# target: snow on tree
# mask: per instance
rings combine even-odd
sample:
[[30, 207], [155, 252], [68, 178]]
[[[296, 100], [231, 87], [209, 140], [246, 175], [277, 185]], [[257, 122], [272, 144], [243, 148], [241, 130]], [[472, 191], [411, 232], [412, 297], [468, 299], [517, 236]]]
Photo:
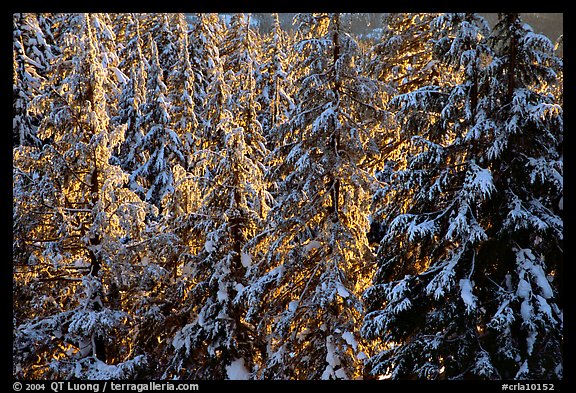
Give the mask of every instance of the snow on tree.
[[[121, 13], [115, 21], [116, 34], [116, 39], [119, 43], [118, 44], [119, 69], [126, 75], [130, 75], [130, 70], [134, 67], [138, 67], [145, 70], [147, 63], [143, 56], [142, 48], [144, 44], [141, 34], [140, 15], [133, 13]], [[119, 25], [124, 25], [123, 29], [119, 32], [117, 29]], [[141, 88], [145, 91], [145, 86]]]
[[262, 57], [262, 64], [260, 67], [260, 77], [256, 82], [260, 87], [257, 89], [261, 92], [257, 100], [262, 106], [259, 117], [259, 121], [262, 125], [264, 135], [269, 147], [275, 145], [276, 138], [278, 134], [277, 127], [285, 122], [287, 122], [290, 116], [290, 112], [294, 109], [294, 101], [292, 98], [292, 90], [294, 86], [291, 75], [288, 71], [288, 53], [290, 42], [289, 35], [281, 29], [278, 14], [272, 14], [273, 21], [272, 30], [264, 39], [264, 47]]
[[[174, 19], [179, 14], [163, 13], [147, 13], [143, 14], [139, 14], [140, 20], [140, 25], [141, 29], [151, 35], [157, 46], [157, 55], [161, 69], [165, 71], [172, 69], [177, 60], [178, 48], [176, 35], [174, 29], [178, 29], [178, 25]], [[151, 45], [146, 45], [144, 49], [145, 58], [149, 59], [153, 56]]]
[[[265, 140], [262, 134], [262, 126], [258, 119], [258, 114], [260, 110], [260, 105], [257, 100], [256, 81], [259, 76], [259, 57], [257, 49], [260, 39], [250, 26], [250, 15], [234, 14], [231, 19], [231, 25], [224, 39], [226, 46], [222, 52], [224, 59], [223, 66], [226, 80], [231, 92], [229, 108], [238, 125], [243, 128], [247, 146], [247, 157], [260, 165], [260, 172], [264, 173], [266, 169], [262, 164], [269, 153], [265, 145]], [[262, 188], [258, 200], [263, 202], [257, 208], [260, 212], [260, 216], [265, 217], [269, 202], [266, 197], [264, 188]]]
[[182, 141], [183, 145], [183, 154], [185, 155], [184, 168], [190, 168], [191, 164], [191, 154], [195, 151], [198, 146], [197, 140], [199, 123], [196, 115], [196, 109], [193, 97], [195, 84], [194, 73], [189, 59], [188, 46], [188, 36], [185, 30], [186, 23], [183, 14], [178, 14], [177, 22], [180, 26], [178, 38], [179, 48], [178, 46], [179, 53], [177, 62], [169, 72], [167, 78], [168, 98], [170, 99], [172, 116], [171, 115], [172, 128], [178, 135]]
[[[488, 42], [486, 21], [474, 14], [448, 14], [437, 17], [431, 24], [436, 55], [452, 68], [453, 82], [444, 86], [430, 85], [392, 99], [405, 143], [400, 155], [406, 157], [396, 167], [382, 214], [388, 229], [378, 252], [379, 270], [364, 297], [368, 310], [362, 330], [363, 337], [380, 343], [380, 351], [367, 362], [370, 374], [384, 374], [393, 379], [408, 378], [557, 378], [559, 354], [561, 311], [555, 301], [555, 292], [546, 277], [557, 268], [562, 251], [556, 246], [561, 239], [562, 220], [551, 211], [550, 195], [541, 195], [539, 182], [552, 184], [552, 195], [561, 190], [561, 171], [554, 146], [561, 132], [560, 109], [551, 100], [536, 93], [539, 83], [532, 83], [536, 73], [553, 76], [547, 45], [531, 49], [524, 40], [531, 35], [516, 30], [512, 36], [498, 33], [498, 25]], [[546, 116], [534, 116], [532, 106], [515, 109], [514, 94], [524, 95], [533, 94], [533, 106], [550, 108]], [[498, 38], [508, 40], [503, 53], [487, 44]], [[531, 58], [521, 65], [533, 68], [531, 73], [516, 66], [519, 55]], [[522, 135], [523, 142], [510, 143], [517, 135]], [[532, 134], [537, 129], [549, 131]], [[526, 175], [526, 167], [534, 169]], [[530, 73], [531, 80], [522, 79]], [[525, 141], [535, 137], [533, 144]]]
[[[241, 374], [243, 378], [253, 370], [258, 353], [263, 351], [252, 326], [245, 321], [245, 307], [240, 300], [243, 289], [249, 284], [246, 272], [252, 258], [244, 252], [246, 244], [262, 228], [267, 209], [266, 200], [267, 194], [263, 188], [264, 171], [257, 152], [261, 147], [258, 142], [261, 137], [251, 122], [245, 122], [239, 108], [236, 116], [223, 105], [218, 105], [210, 135], [212, 142], [206, 146], [206, 165], [212, 175], [205, 183], [204, 196], [200, 209], [196, 227], [204, 235], [205, 245], [192, 260], [190, 266], [192, 280], [196, 283], [192, 289], [192, 319], [176, 333], [172, 341], [175, 353], [164, 377], [176, 375], [184, 378], [231, 379]], [[215, 93], [219, 102], [230, 104], [230, 89], [221, 77], [213, 80], [215, 85], [208, 91]], [[251, 101], [240, 100], [236, 105], [245, 105]], [[254, 108], [242, 107], [244, 111], [252, 112]], [[244, 75], [244, 81], [250, 80], [249, 76]], [[221, 141], [214, 142], [219, 137]]]
[[130, 176], [131, 187], [148, 201], [161, 208], [164, 197], [171, 194], [174, 190], [173, 167], [178, 164], [183, 166], [186, 160], [184, 155], [182, 142], [179, 136], [170, 126], [169, 102], [167, 98], [167, 89], [162, 77], [163, 71], [160, 66], [156, 43], [150, 36], [150, 44], [152, 48], [152, 57], [149, 62], [146, 101], [142, 106], [140, 120], [136, 127], [144, 129], [145, 134], [135, 149], [138, 153], [143, 152], [148, 155], [147, 161], [135, 169]]
[[15, 355], [14, 373], [25, 378], [105, 378], [110, 375], [120, 378], [133, 377], [146, 357], [120, 358], [118, 347], [126, 343], [117, 336], [126, 332], [127, 313], [108, 304], [105, 292], [116, 279], [111, 273], [119, 238], [127, 231], [139, 231], [138, 215], [124, 214], [142, 208], [135, 194], [121, 187], [128, 179], [118, 167], [109, 165], [111, 148], [121, 140], [121, 132], [110, 128], [104, 90], [106, 75], [99, 59], [97, 45], [91, 26], [95, 15], [69, 14], [62, 20], [61, 37], [65, 45], [53, 71], [62, 73], [52, 79], [61, 82], [43, 97], [37, 109], [44, 115], [40, 126], [39, 137], [53, 137], [53, 143], [45, 147], [33, 161], [24, 154], [16, 154], [14, 158], [14, 194], [28, 197], [15, 199], [15, 228], [28, 227], [28, 232], [14, 231], [24, 250], [21, 281], [15, 275], [15, 283], [37, 288], [28, 294], [36, 308], [15, 327], [14, 351]]
[[123, 85], [122, 92], [118, 100], [118, 114], [110, 119], [116, 125], [125, 127], [124, 140], [119, 146], [114, 158], [115, 162], [119, 163], [124, 170], [131, 174], [133, 170], [145, 162], [146, 156], [143, 151], [137, 151], [144, 136], [140, 126], [141, 122], [141, 107], [146, 101], [146, 69], [148, 65], [143, 56], [141, 48], [143, 44], [140, 32], [138, 17], [133, 14], [122, 14], [126, 24], [124, 38], [125, 44], [119, 52], [119, 69], [129, 75], [129, 79]]
[[277, 171], [280, 176], [279, 197], [269, 216], [268, 234], [268, 249], [264, 258], [254, 266], [256, 279], [246, 294], [250, 307], [247, 319], [256, 323], [260, 334], [267, 339], [268, 354], [258, 374], [260, 378], [299, 379], [353, 379], [361, 374], [361, 347], [356, 341], [362, 309], [358, 296], [363, 290], [370, 268], [371, 255], [366, 238], [368, 222], [366, 212], [369, 201], [370, 177], [362, 168], [362, 161], [366, 154], [365, 148], [371, 130], [357, 119], [358, 108], [369, 96], [370, 85], [359, 76], [354, 65], [357, 46], [342, 24], [341, 14], [303, 14], [298, 16], [303, 39], [294, 47], [303, 54], [304, 61], [300, 66], [308, 72], [298, 83], [301, 87], [296, 98], [296, 111], [282, 140], [284, 144], [273, 154], [284, 154], [284, 164]]
[[[256, 31], [250, 27], [250, 14], [236, 13], [230, 17], [230, 23], [222, 41], [222, 48], [220, 52], [221, 56], [225, 59], [223, 66], [225, 72], [230, 70], [235, 74], [241, 73], [242, 69], [251, 63], [258, 63], [258, 52], [257, 50], [260, 38]], [[257, 71], [252, 64], [253, 72]]]
[[[562, 61], [554, 55], [552, 42], [542, 35], [534, 33], [531, 27], [522, 22], [518, 14], [501, 14], [490, 38], [495, 55], [487, 70], [487, 104], [492, 110], [489, 119], [493, 121], [492, 137], [486, 153], [487, 159], [499, 175], [494, 181], [495, 187], [501, 191], [499, 200], [500, 214], [495, 215], [500, 231], [494, 240], [493, 250], [501, 250], [502, 255], [508, 255], [507, 264], [502, 260], [497, 281], [502, 288], [513, 291], [515, 296], [499, 291], [489, 325], [495, 334], [490, 343], [502, 350], [497, 362], [508, 371], [500, 374], [505, 378], [528, 379], [562, 378], [562, 310], [563, 218], [558, 204], [563, 192], [563, 167], [562, 154], [563, 132], [563, 110], [548, 87], [557, 83], [559, 71], [562, 67]], [[515, 322], [503, 320], [500, 315], [511, 312], [515, 317]]]
[[[383, 159], [374, 161], [373, 165], [377, 171], [376, 176], [381, 183], [388, 184], [390, 176], [391, 168], [404, 157], [403, 153], [395, 154], [404, 148], [398, 125], [393, 119], [395, 111], [394, 107], [389, 105], [389, 101], [396, 95], [408, 93], [428, 84], [438, 85], [445, 73], [440, 62], [433, 55], [432, 32], [430, 28], [431, 23], [438, 14], [432, 13], [390, 13], [385, 15], [382, 22], [383, 30], [380, 39], [369, 50], [362, 66], [366, 69], [370, 76], [376, 80], [379, 85], [378, 94], [374, 96], [373, 101], [388, 110], [380, 125], [380, 137], [375, 142], [379, 147]], [[382, 224], [378, 218], [378, 214], [375, 214], [371, 223], [371, 237], [380, 237], [376, 241], [380, 241]], [[377, 207], [383, 203], [381, 199], [387, 190], [387, 186], [380, 186], [374, 197], [373, 207]]]
[[491, 31], [478, 14], [385, 14], [383, 26], [363, 35], [360, 24], [384, 14], [297, 14], [295, 29], [287, 25], [294, 14], [18, 13], [13, 14], [13, 372], [16, 379], [354, 379], [366, 378], [489, 379], [560, 379], [563, 375], [563, 69], [560, 40], [555, 45], [523, 23], [517, 14], [500, 14]]
[[38, 114], [34, 113], [32, 102], [35, 97], [41, 95], [45, 86], [45, 76], [50, 65], [50, 61], [54, 56], [52, 46], [47, 41], [44, 33], [40, 27], [37, 15], [29, 13], [14, 13], [13, 18], [13, 128], [13, 145], [41, 146], [41, 142], [36, 135], [37, 123], [39, 122]]
[[[223, 33], [223, 25], [217, 14], [202, 14], [195, 14], [192, 20], [188, 35], [188, 49], [191, 66], [194, 73], [194, 100], [196, 108], [203, 108], [206, 100], [213, 76], [213, 69], [218, 66], [220, 55], [219, 48], [221, 44]], [[205, 120], [200, 112], [199, 123], [204, 126]]]
[[117, 52], [116, 37], [113, 31], [113, 23], [108, 13], [95, 13], [91, 19], [92, 27], [96, 41], [99, 46], [99, 61], [101, 62], [107, 80], [111, 81], [110, 85], [105, 86], [106, 91], [105, 95], [109, 103], [114, 104], [115, 95], [120, 94], [116, 86], [124, 83], [127, 78], [119, 69], [119, 56]]
[[440, 77], [441, 72], [438, 66], [438, 60], [433, 57], [431, 43], [431, 33], [430, 24], [438, 14], [430, 13], [390, 13], [383, 18], [383, 29], [381, 41], [371, 49], [367, 66], [373, 76], [378, 80], [384, 83], [386, 88], [398, 93], [406, 93], [428, 84], [436, 84]]

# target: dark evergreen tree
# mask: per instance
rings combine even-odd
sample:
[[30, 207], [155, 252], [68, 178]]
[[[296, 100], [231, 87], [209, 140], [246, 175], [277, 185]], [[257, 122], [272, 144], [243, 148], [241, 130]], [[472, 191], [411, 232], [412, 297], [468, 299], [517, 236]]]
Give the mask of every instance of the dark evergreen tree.
[[195, 79], [193, 70], [190, 62], [188, 50], [188, 35], [185, 29], [186, 23], [183, 14], [178, 14], [177, 22], [180, 26], [178, 35], [179, 49], [178, 60], [173, 69], [169, 72], [167, 80], [168, 96], [170, 100], [172, 116], [171, 115], [172, 128], [179, 136], [183, 144], [183, 153], [185, 157], [184, 168], [190, 168], [192, 164], [191, 156], [199, 146], [197, 139], [199, 134], [198, 132], [199, 124], [197, 117], [194, 96]]
[[[204, 108], [214, 73], [214, 69], [217, 69], [220, 61], [220, 53], [219, 48], [221, 44], [224, 28], [222, 23], [217, 14], [195, 14], [192, 19], [188, 37], [189, 46], [188, 49], [191, 67], [194, 73], [194, 101], [196, 108]], [[199, 116], [198, 121], [203, 126], [207, 123], [203, 111], [199, 110]]]
[[[556, 270], [561, 259], [562, 220], [553, 213], [552, 201], [561, 191], [561, 165], [556, 148], [562, 132], [561, 109], [552, 98], [538, 93], [543, 81], [551, 82], [555, 78], [554, 62], [549, 41], [524, 29], [516, 17], [507, 16], [495, 27], [490, 43], [506, 41], [504, 47], [488, 47], [486, 21], [473, 14], [447, 14], [436, 18], [431, 25], [436, 55], [452, 68], [453, 84], [427, 86], [393, 99], [404, 142], [400, 152], [406, 159], [398, 162], [387, 199], [390, 203], [384, 210], [384, 220], [388, 229], [378, 253], [379, 267], [372, 287], [364, 294], [368, 310], [362, 330], [364, 337], [381, 342], [381, 352], [371, 358], [367, 365], [370, 373], [386, 375], [391, 378], [489, 378], [557, 378], [561, 373], [559, 345], [562, 314], [555, 301], [556, 293], [548, 278]], [[541, 184], [547, 184], [547, 192], [542, 192]]]
[[495, 55], [487, 70], [487, 106], [492, 110], [488, 117], [493, 123], [491, 129], [493, 133], [486, 155], [495, 174], [494, 185], [500, 192], [494, 204], [494, 239], [486, 248], [483, 256], [494, 261], [492, 279], [500, 284], [487, 326], [491, 334], [486, 345], [498, 353], [493, 362], [500, 371], [501, 378], [530, 379], [551, 379], [562, 378], [563, 265], [563, 220], [559, 205], [563, 192], [563, 108], [548, 88], [558, 83], [558, 73], [562, 68], [562, 61], [554, 55], [553, 46], [549, 39], [532, 31], [530, 26], [522, 22], [518, 14], [501, 14], [489, 39]]
[[174, 184], [172, 168], [175, 164], [184, 165], [186, 159], [183, 152], [183, 145], [178, 135], [170, 126], [169, 102], [167, 98], [167, 89], [162, 77], [163, 72], [160, 66], [155, 42], [150, 36], [150, 44], [152, 48], [152, 57], [149, 63], [146, 101], [141, 110], [140, 122], [136, 126], [145, 130], [145, 134], [140, 143], [136, 148], [137, 152], [145, 152], [148, 156], [147, 160], [130, 175], [131, 187], [148, 201], [161, 208], [165, 196], [171, 194], [174, 190]]
[[14, 146], [24, 145], [40, 147], [43, 142], [37, 137], [36, 133], [39, 121], [39, 114], [35, 113], [32, 103], [35, 97], [40, 96], [45, 88], [45, 79], [51, 60], [54, 56], [52, 46], [47, 41], [36, 14], [14, 13], [13, 18], [13, 141]]
[[[176, 35], [174, 29], [179, 27], [174, 18], [179, 14], [163, 13], [149, 13], [145, 14], [140, 14], [140, 27], [149, 34], [151, 35], [157, 46], [158, 57], [161, 70], [167, 71], [172, 69], [177, 60], [178, 48]], [[145, 57], [148, 59], [152, 57], [152, 50], [151, 45], [146, 45], [144, 52]], [[167, 77], [163, 75], [163, 80]]]
[[119, 67], [123, 72], [127, 72], [130, 77], [124, 84], [118, 105], [118, 114], [112, 118], [113, 124], [125, 127], [124, 134], [124, 140], [117, 150], [115, 159], [122, 167], [126, 171], [131, 174], [134, 170], [145, 162], [146, 156], [144, 152], [139, 149], [144, 134], [140, 126], [142, 121], [141, 116], [141, 109], [146, 100], [146, 71], [148, 64], [144, 58], [141, 50], [143, 43], [141, 38], [138, 17], [133, 14], [124, 14], [125, 24], [124, 46], [120, 51], [120, 60]]
[[276, 143], [278, 134], [277, 127], [289, 120], [290, 113], [294, 108], [294, 102], [292, 98], [292, 90], [294, 85], [291, 76], [288, 72], [288, 57], [287, 53], [290, 45], [289, 35], [281, 29], [278, 17], [278, 14], [272, 14], [272, 31], [265, 37], [264, 44], [264, 48], [262, 56], [262, 63], [259, 74], [260, 78], [256, 81], [260, 95], [256, 100], [261, 103], [261, 109], [259, 117], [259, 122], [261, 123], [268, 148], [272, 148]]

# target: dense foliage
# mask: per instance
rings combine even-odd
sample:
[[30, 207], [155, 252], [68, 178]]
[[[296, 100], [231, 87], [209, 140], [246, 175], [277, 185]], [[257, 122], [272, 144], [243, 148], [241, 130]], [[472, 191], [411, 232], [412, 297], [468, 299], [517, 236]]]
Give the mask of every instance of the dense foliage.
[[13, 376], [22, 379], [470, 379], [562, 379], [563, 311], [563, 64], [549, 39], [535, 32], [516, 14], [501, 14], [492, 28], [480, 14], [385, 14], [381, 29], [369, 35], [354, 35], [355, 26], [371, 17], [357, 14], [296, 14], [292, 30], [284, 30], [274, 13], [267, 28], [258, 28], [250, 15], [185, 14], [26, 14], [13, 14]]

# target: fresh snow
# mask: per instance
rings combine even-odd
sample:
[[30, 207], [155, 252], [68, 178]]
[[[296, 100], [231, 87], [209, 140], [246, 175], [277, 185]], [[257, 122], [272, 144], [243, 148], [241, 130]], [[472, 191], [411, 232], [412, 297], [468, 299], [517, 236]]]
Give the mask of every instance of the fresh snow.
[[460, 279], [459, 283], [461, 291], [461, 296], [465, 304], [468, 311], [474, 310], [476, 307], [476, 302], [477, 298], [473, 294], [472, 288], [473, 288], [471, 281], [468, 279]]
[[110, 69], [112, 69], [116, 77], [121, 84], [125, 84], [128, 83], [129, 79], [125, 74], [116, 67], [110, 67]]
[[213, 241], [211, 240], [207, 240], [205, 243], [204, 247], [206, 251], [210, 253], [214, 251], [215, 250]]
[[529, 298], [532, 291], [530, 284], [525, 280], [521, 278], [518, 284], [518, 288], [516, 293], [518, 297], [525, 299]]
[[326, 352], [327, 350], [326, 359], [327, 365], [323, 373], [321, 378], [324, 380], [332, 379], [329, 377], [335, 377], [345, 379], [347, 374], [338, 373], [337, 369], [341, 364], [340, 360], [336, 352], [336, 348], [334, 344], [334, 337], [330, 334], [326, 339]]
[[539, 286], [542, 292], [542, 296], [546, 299], [551, 299], [553, 296], [553, 291], [547, 278], [541, 266], [532, 263], [530, 266], [530, 271], [534, 277], [537, 285]]
[[531, 330], [528, 335], [526, 340], [527, 344], [527, 351], [529, 355], [532, 354], [536, 340], [537, 332], [533, 330]]
[[217, 292], [217, 297], [218, 301], [223, 302], [227, 300], [228, 300], [228, 293], [226, 287], [220, 283], [219, 288], [219, 289]]
[[227, 367], [226, 365], [227, 379], [232, 380], [249, 380], [250, 374], [245, 365], [245, 361], [243, 358], [239, 358], [235, 360], [229, 365]]
[[536, 298], [538, 302], [538, 307], [543, 314], [547, 316], [547, 318], [551, 321], [553, 321], [553, 317], [552, 310], [546, 299], [539, 295], [537, 295]]
[[288, 308], [290, 312], [295, 312], [297, 308], [299, 302], [297, 300], [293, 300], [295, 301], [291, 301], [288, 305]]
[[305, 251], [308, 252], [312, 250], [312, 249], [316, 249], [321, 247], [321, 243], [319, 241], [313, 240], [311, 241], [305, 245]]
[[347, 331], [342, 334], [342, 338], [346, 341], [348, 345], [352, 346], [354, 350], [357, 350], [358, 344], [352, 332]]
[[252, 263], [252, 259], [250, 254], [247, 254], [242, 252], [241, 255], [241, 261], [242, 265], [246, 268], [250, 267]]
[[346, 288], [339, 282], [337, 284], [337, 289], [338, 295], [342, 297], [342, 298], [346, 298], [350, 296], [350, 294]]
[[521, 304], [521, 315], [525, 323], [529, 325], [533, 323], [532, 319], [533, 317], [533, 308], [530, 303], [526, 298]]
[[357, 359], [360, 360], [364, 360], [368, 358], [368, 356], [363, 352], [359, 352], [356, 356]]
[[[530, 272], [536, 283], [540, 288], [542, 295], [545, 299], [549, 299], [553, 297], [553, 291], [542, 267], [538, 264], [539, 262], [530, 249], [522, 249], [517, 252], [517, 261], [522, 269], [522, 270]], [[521, 280], [518, 290], [521, 291], [520, 285], [526, 286]], [[518, 296], [526, 298], [519, 293]]]
[[338, 356], [335, 351], [336, 349], [334, 343], [334, 337], [330, 334], [326, 339], [326, 348], [327, 352], [326, 359], [327, 362], [330, 366], [335, 367], [340, 365], [340, 360]]

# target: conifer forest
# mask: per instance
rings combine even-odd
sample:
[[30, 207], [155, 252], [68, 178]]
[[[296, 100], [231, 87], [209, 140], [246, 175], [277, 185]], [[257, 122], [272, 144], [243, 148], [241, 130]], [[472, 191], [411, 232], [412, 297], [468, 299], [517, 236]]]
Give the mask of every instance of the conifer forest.
[[224, 380], [418, 379], [561, 380], [563, 376], [563, 62], [558, 49], [562, 42], [536, 32], [521, 14], [501, 13], [491, 22], [478, 13], [382, 13], [381, 28], [362, 35], [351, 29], [365, 14], [296, 13], [287, 29], [273, 13], [267, 30], [259, 28], [250, 13], [13, 13], [13, 284], [12, 376], [19, 379]]

